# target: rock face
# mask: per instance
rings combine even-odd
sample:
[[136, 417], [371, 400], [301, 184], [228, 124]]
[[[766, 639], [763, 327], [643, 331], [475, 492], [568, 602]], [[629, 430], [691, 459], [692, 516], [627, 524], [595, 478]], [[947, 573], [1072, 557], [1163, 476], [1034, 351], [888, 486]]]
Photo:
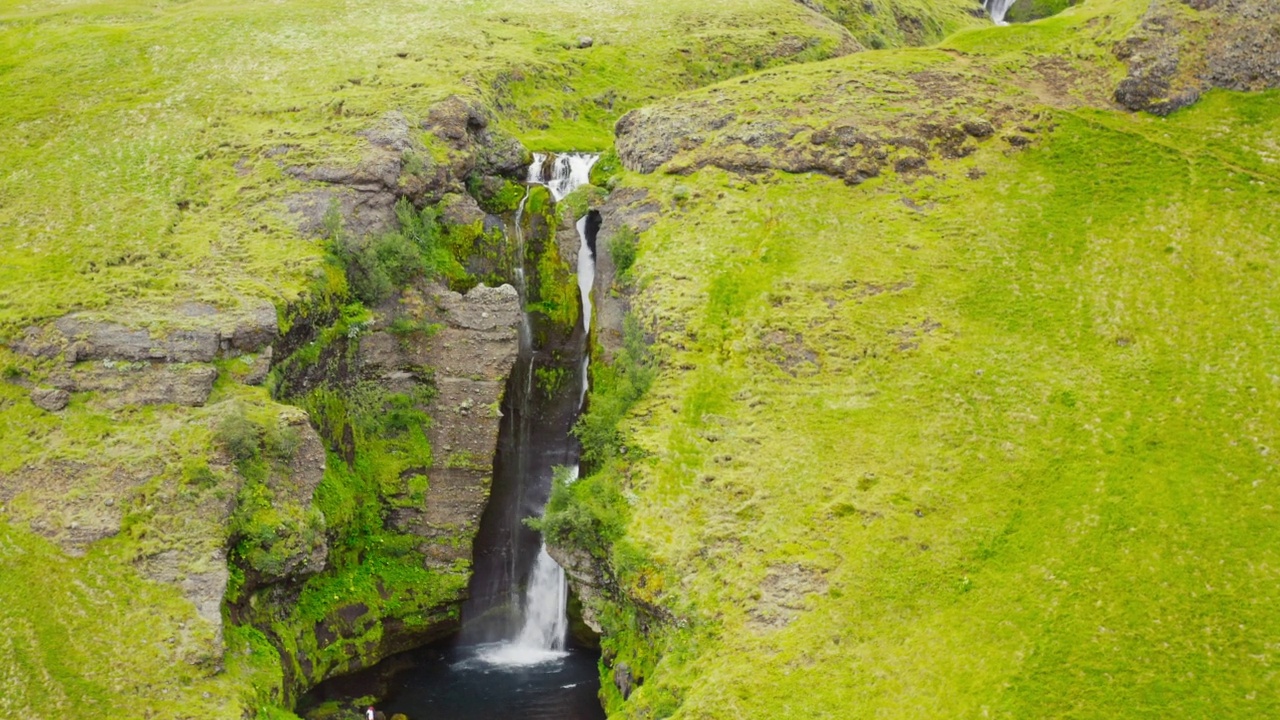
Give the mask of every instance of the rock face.
[[42, 326], [30, 327], [11, 349], [37, 359], [61, 359], [65, 367], [28, 380], [40, 385], [31, 391], [32, 402], [43, 409], [54, 412], [65, 408], [73, 393], [91, 393], [95, 405], [113, 411], [131, 406], [158, 405], [202, 406], [208, 400], [218, 373], [212, 363], [219, 358], [242, 357], [249, 361], [238, 378], [247, 384], [259, 384], [265, 377], [271, 357], [271, 345], [278, 332], [277, 310], [270, 303], [260, 302], [223, 310], [201, 303], [184, 303], [159, 316], [160, 330], [151, 329], [157, 317], [133, 317], [127, 313], [112, 321], [77, 312]]
[[[268, 302], [259, 302], [236, 308], [220, 309], [202, 303], [184, 303], [158, 315], [148, 315], [135, 318], [125, 312], [121, 318], [103, 319], [87, 313], [74, 313], [58, 319], [49, 325], [29, 328], [12, 346], [14, 350], [38, 358], [61, 358], [68, 364], [97, 360], [174, 363], [210, 362], [217, 358], [258, 351], [272, 342], [279, 329], [276, 308]], [[166, 328], [161, 330], [148, 329], [158, 321]]]
[[1127, 109], [1165, 115], [1195, 102], [1202, 93], [1213, 87], [1250, 92], [1280, 86], [1280, 6], [1268, 0], [1189, 0], [1184, 5], [1171, 0], [1153, 0], [1135, 32], [1114, 48], [1115, 55], [1129, 65], [1128, 75], [1116, 87], [1115, 100]]
[[647, 191], [633, 188], [621, 188], [611, 194], [600, 209], [601, 225], [596, 236], [596, 274], [592, 292], [595, 337], [603, 354], [599, 360], [610, 362], [623, 343], [624, 318], [630, 310], [630, 299], [634, 288], [619, 280], [612, 247], [614, 242], [633, 242], [656, 221], [660, 208], [657, 202], [651, 199]]
[[179, 364], [123, 363], [106, 360], [99, 363], [80, 363], [70, 371], [53, 375], [47, 381], [65, 393], [78, 392], [102, 393], [102, 407], [117, 409], [132, 406], [173, 404], [188, 406], [200, 406], [206, 403], [218, 374], [213, 366], [201, 363]]
[[422, 506], [395, 508], [388, 521], [393, 528], [424, 539], [421, 549], [430, 564], [443, 568], [471, 558], [471, 543], [487, 500], [501, 415], [498, 409], [507, 379], [518, 354], [519, 299], [515, 289], [508, 285], [495, 288], [479, 285], [465, 295], [439, 288], [409, 294], [401, 304], [410, 318], [438, 326], [428, 339], [404, 343], [386, 331], [373, 333], [361, 343], [360, 360], [365, 369], [378, 374], [388, 388], [402, 391], [417, 381], [413, 368], [432, 367], [437, 394], [427, 409], [434, 421], [427, 434], [433, 451], [433, 466], [411, 470], [428, 477], [428, 490]]
[[[930, 161], [966, 157], [1001, 134], [1012, 148], [1027, 146], [1040, 124], [1034, 109], [1036, 99], [1020, 97], [1018, 89], [994, 85], [974, 88], [968, 73], [940, 55], [917, 71], [892, 79], [905, 84], [903, 106], [890, 113], [866, 101], [875, 95], [878, 80], [871, 74], [829, 70], [822, 86], [832, 88], [821, 96], [792, 97], [794, 88], [767, 75], [740, 81], [752, 87], [731, 93], [713, 88], [633, 111], [620, 118], [616, 126], [618, 156], [626, 168], [646, 174], [660, 169], [670, 174], [687, 174], [705, 167], [716, 167], [746, 176], [773, 170], [795, 173], [816, 172], [857, 184], [894, 168], [903, 175], [931, 174]], [[1068, 95], [1069, 84], [1058, 78], [1061, 69], [1048, 62], [1032, 62], [1023, 75], [1025, 82], [1041, 81], [1059, 93], [1064, 104], [1078, 103]], [[758, 101], [762, 108], [748, 116], [737, 113], [733, 99], [744, 93]], [[793, 105], [804, 105], [809, 115], [792, 112]]]
[[[282, 158], [279, 162], [291, 176], [317, 186], [286, 198], [286, 209], [297, 218], [299, 230], [306, 235], [322, 235], [332, 230], [325, 225], [331, 210], [336, 209], [346, 232], [357, 237], [390, 229], [395, 224], [395, 203], [407, 197], [417, 205], [438, 203], [447, 195], [465, 196], [467, 180], [473, 173], [481, 177], [518, 176], [527, 164], [529, 154], [517, 140], [490, 127], [489, 111], [476, 102], [453, 96], [434, 105], [416, 126], [400, 112], [388, 112], [374, 129], [363, 133], [367, 143], [358, 162], [344, 165], [288, 166]], [[418, 140], [424, 129], [448, 147], [442, 156]]]
[[602, 625], [594, 609], [605, 606], [601, 595], [607, 586], [607, 580], [603, 574], [602, 564], [584, 551], [547, 545], [548, 552], [565, 571], [568, 580], [575, 594], [581, 602], [583, 622], [597, 634], [602, 633]]

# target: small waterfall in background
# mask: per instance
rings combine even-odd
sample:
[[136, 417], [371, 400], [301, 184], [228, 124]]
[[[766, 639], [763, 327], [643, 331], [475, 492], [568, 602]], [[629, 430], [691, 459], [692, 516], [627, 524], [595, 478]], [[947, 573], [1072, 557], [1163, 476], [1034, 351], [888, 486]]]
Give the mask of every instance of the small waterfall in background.
[[[544, 541], [540, 546], [526, 585], [521, 605], [522, 625], [515, 635], [485, 649], [480, 656], [486, 662], [497, 665], [532, 665], [563, 657], [568, 626], [567, 611], [568, 590], [564, 571], [548, 553]], [[589, 182], [589, 172], [598, 155], [572, 153], [560, 155], [536, 154], [527, 174], [528, 185], [545, 185], [558, 203], [576, 189]], [[577, 272], [583, 311], [582, 318], [585, 343], [589, 334], [592, 308], [590, 297], [595, 269], [593, 245], [588, 236], [588, 219], [584, 216], [576, 225], [580, 241]], [[576, 411], [582, 411], [588, 385], [589, 349], [584, 349], [581, 368], [582, 378]], [[524, 206], [523, 201], [518, 211], [517, 226]], [[575, 464], [571, 475], [576, 478], [578, 470]], [[523, 250], [523, 238], [521, 234], [517, 239]]]
[[998, 25], [1006, 25], [1005, 18], [1009, 8], [1013, 5], [1016, 0], [984, 0], [984, 7], [993, 21]]

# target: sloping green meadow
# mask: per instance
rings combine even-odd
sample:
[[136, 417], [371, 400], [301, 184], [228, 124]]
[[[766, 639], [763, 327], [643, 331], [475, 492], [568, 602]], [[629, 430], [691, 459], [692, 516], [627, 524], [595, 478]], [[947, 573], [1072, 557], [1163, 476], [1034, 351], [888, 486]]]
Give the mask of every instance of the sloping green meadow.
[[624, 425], [639, 461], [586, 482], [617, 486], [629, 519], [612, 555], [631, 597], [663, 607], [677, 619], [646, 638], [620, 620], [611, 647], [646, 677], [627, 703], [609, 702], [624, 717], [738, 718], [961, 717], [1266, 717], [1280, 713], [1274, 655], [1279, 637], [1280, 552], [1275, 541], [1280, 431], [1280, 289], [1275, 266], [1280, 240], [1280, 94], [1216, 94], [1166, 120], [1089, 110], [1052, 113], [1056, 129], [1033, 148], [1018, 153], [993, 146], [910, 182], [894, 174], [852, 187], [822, 177], [773, 175], [749, 180], [707, 169], [688, 177], [629, 176], [674, 210], [641, 237], [639, 313], [655, 327], [663, 371]]
[[[232, 305], [244, 297], [297, 298], [318, 258], [318, 248], [297, 236], [280, 200], [299, 183], [281, 171], [283, 165], [337, 164], [359, 158], [359, 135], [392, 109], [417, 118], [433, 103], [454, 92], [484, 98], [503, 108], [503, 122], [536, 147], [592, 149], [607, 145], [615, 117], [646, 99], [773, 64], [831, 56], [848, 44], [842, 28], [786, 0], [708, 0], [689, 7], [674, 3], [441, 2], [304, 0], [296, 2], [252, 3], [114, 1], [48, 4], [6, 0], [0, 7], [0, 78], [6, 93], [0, 120], [0, 274], [0, 337], [72, 309], [138, 306], [159, 314], [176, 299]], [[592, 37], [592, 48], [577, 48], [583, 36]]]

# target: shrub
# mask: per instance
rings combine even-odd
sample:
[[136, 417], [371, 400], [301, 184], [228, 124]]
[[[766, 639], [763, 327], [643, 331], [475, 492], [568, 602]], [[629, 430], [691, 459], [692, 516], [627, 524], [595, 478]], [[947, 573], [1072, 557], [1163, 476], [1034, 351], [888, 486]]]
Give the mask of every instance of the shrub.
[[324, 219], [331, 250], [345, 268], [349, 286], [357, 298], [368, 305], [379, 304], [396, 290], [420, 278], [430, 278], [442, 275], [451, 278], [465, 276], [466, 272], [444, 243], [437, 210], [433, 208], [418, 210], [406, 199], [401, 199], [395, 207], [399, 228], [395, 231], [374, 235], [359, 241], [346, 235], [336, 203]]
[[615, 267], [615, 277], [620, 284], [624, 284], [628, 278], [628, 274], [636, 258], [638, 243], [638, 234], [628, 225], [622, 225], [609, 241], [609, 254]]
[[220, 422], [215, 432], [215, 439], [231, 457], [233, 462], [243, 471], [245, 465], [259, 459], [262, 441], [261, 428], [246, 417], [243, 406], [238, 404]]

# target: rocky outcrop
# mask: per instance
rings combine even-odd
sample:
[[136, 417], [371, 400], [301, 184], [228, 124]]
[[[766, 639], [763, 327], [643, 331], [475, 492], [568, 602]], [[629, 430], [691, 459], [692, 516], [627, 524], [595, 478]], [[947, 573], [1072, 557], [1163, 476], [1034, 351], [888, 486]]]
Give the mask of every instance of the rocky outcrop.
[[277, 312], [271, 303], [262, 302], [224, 310], [202, 303], [185, 303], [157, 316], [136, 317], [126, 311], [110, 321], [88, 313], [73, 313], [42, 326], [29, 327], [11, 348], [34, 359], [61, 360], [63, 365], [22, 380], [32, 387], [30, 398], [35, 405], [52, 413], [64, 409], [75, 393], [91, 393], [96, 406], [110, 410], [147, 405], [203, 406], [208, 399], [219, 371], [211, 364], [219, 358], [239, 357], [248, 361], [232, 375], [247, 385], [264, 381], [278, 329]]
[[[660, 168], [666, 173], [685, 174], [711, 166], [748, 176], [776, 169], [792, 173], [819, 172], [855, 185], [891, 169], [908, 176], [933, 173], [931, 162], [968, 157], [983, 143], [999, 138], [1004, 149], [1028, 146], [1042, 123], [1033, 107], [1043, 100], [1015, 88], [972, 83], [972, 70], [939, 55], [915, 72], [877, 78], [874, 72], [855, 72], [832, 67], [823, 85], [831, 90], [798, 98], [781, 75], [764, 74], [738, 82], [749, 88], [714, 88], [627, 113], [616, 125], [618, 155], [628, 169], [648, 174]], [[1031, 62], [1025, 72], [1026, 82], [1053, 77], [1066, 103], [1079, 102], [1068, 97], [1066, 84], [1053, 62]], [[889, 112], [869, 101], [878, 86], [889, 83], [902, 85], [902, 105]], [[737, 112], [741, 106], [756, 103], [763, 108], [748, 115]]]
[[365, 372], [377, 375], [387, 388], [402, 392], [419, 382], [420, 368], [431, 368], [436, 394], [427, 409], [434, 421], [426, 433], [434, 454], [431, 467], [409, 469], [408, 474], [426, 474], [428, 490], [422, 505], [395, 508], [389, 518], [390, 527], [424, 539], [420, 548], [429, 564], [444, 568], [470, 559], [471, 547], [487, 499], [501, 415], [498, 409], [506, 382], [518, 352], [519, 299], [515, 289], [508, 285], [495, 288], [479, 285], [464, 295], [441, 288], [406, 293], [400, 304], [400, 316], [434, 327], [429, 336], [405, 342], [385, 330], [374, 332], [361, 342], [359, 357]]
[[608, 363], [623, 346], [624, 320], [631, 308], [632, 285], [620, 281], [615, 263], [613, 246], [615, 242], [636, 242], [639, 236], [656, 222], [661, 207], [646, 190], [623, 187], [610, 194], [606, 201], [600, 208], [601, 224], [596, 236], [596, 270], [592, 296], [595, 317], [593, 323], [595, 340], [602, 354], [597, 360]]
[[1169, 0], [1153, 0], [1135, 31], [1114, 47], [1114, 54], [1128, 65], [1128, 74], [1116, 87], [1114, 100], [1129, 110], [1165, 115], [1195, 102], [1204, 92], [1215, 87], [1247, 92], [1280, 87], [1280, 6], [1270, 0], [1189, 0], [1185, 4]]
[[55, 373], [45, 381], [64, 393], [83, 392], [101, 393], [103, 408], [118, 409], [131, 406], [175, 404], [187, 406], [202, 406], [208, 400], [218, 373], [212, 365], [197, 363], [168, 364], [139, 362], [135, 363], [106, 360], [97, 363], [80, 363], [69, 371]]
[[601, 563], [583, 550], [547, 545], [548, 552], [565, 571], [568, 580], [575, 595], [581, 602], [583, 622], [596, 634], [601, 634], [603, 627], [596, 610], [604, 606], [604, 594], [608, 585]]
[[[419, 206], [438, 203], [448, 195], [466, 195], [468, 179], [520, 175], [530, 156], [518, 140], [490, 126], [490, 112], [479, 103], [453, 95], [431, 107], [421, 121], [413, 124], [401, 112], [388, 112], [375, 127], [363, 133], [366, 144], [359, 159], [351, 163], [325, 164], [312, 166], [288, 165], [286, 155], [277, 161], [293, 177], [318, 186], [286, 198], [285, 207], [296, 219], [301, 233], [314, 236], [333, 231], [328, 225], [339, 219], [346, 233], [358, 237], [391, 229], [395, 222], [395, 204], [406, 197]], [[420, 138], [423, 130], [434, 136], [436, 145], [428, 148]]]
[[235, 308], [221, 309], [202, 303], [185, 303], [158, 313], [135, 316], [126, 310], [109, 319], [88, 313], [75, 313], [59, 318], [48, 325], [28, 328], [11, 347], [18, 352], [37, 358], [60, 358], [68, 364], [97, 360], [179, 363], [210, 362], [219, 357], [258, 351], [272, 342], [278, 331], [277, 311], [271, 303], [263, 301]]

